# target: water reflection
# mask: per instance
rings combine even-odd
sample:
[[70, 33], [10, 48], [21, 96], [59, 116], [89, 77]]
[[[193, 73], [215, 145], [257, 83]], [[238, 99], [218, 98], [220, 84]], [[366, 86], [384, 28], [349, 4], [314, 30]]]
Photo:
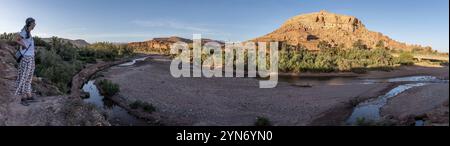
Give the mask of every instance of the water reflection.
[[129, 66], [133, 65], [137, 62], [146, 60], [148, 57], [142, 57], [144, 58], [133, 59], [132, 61], [118, 65], [119, 66], [124, 67], [125, 66]]
[[[388, 100], [389, 99], [398, 95], [403, 92], [415, 87], [423, 86], [432, 83], [448, 83], [448, 80], [442, 80], [436, 77], [432, 76], [415, 76], [392, 78], [363, 79], [355, 77], [287, 77], [283, 76], [279, 77], [279, 81], [284, 82], [290, 83], [294, 86], [306, 87], [305, 85], [313, 86], [316, 85], [343, 85], [366, 84], [389, 83], [401, 83], [403, 84], [392, 89], [387, 93], [374, 99], [367, 101], [363, 102], [356, 106], [351, 115], [347, 120], [347, 124], [353, 125], [357, 124], [359, 120], [366, 122], [378, 122], [382, 119], [380, 113], [380, 108], [387, 104]], [[419, 126], [424, 124], [424, 120], [419, 120], [415, 123]]]
[[280, 76], [278, 81], [285, 82], [295, 85], [306, 85], [304, 84], [313, 85], [344, 85], [365, 84], [387, 83], [403, 82], [407, 83], [408, 82], [416, 82], [437, 83], [448, 83], [448, 80], [441, 80], [435, 77], [431, 76], [411, 76], [407, 77], [389, 78], [367, 79], [363, 79], [356, 77], [298, 77]]
[[100, 94], [93, 80], [91, 80], [83, 86], [82, 90], [85, 92], [89, 93], [89, 98], [83, 100], [85, 101], [85, 102], [94, 104], [94, 105], [106, 112], [108, 120], [112, 125], [117, 126], [143, 126], [150, 125], [144, 120], [142, 120], [135, 117], [131, 115], [124, 109], [117, 105], [112, 101], [106, 98]]
[[292, 77], [280, 76], [278, 81], [290, 83], [296, 85], [302, 84], [315, 85], [343, 85], [356, 84], [360, 84], [364, 83], [364, 81], [354, 77]]
[[347, 123], [352, 125], [357, 124], [358, 120], [363, 120], [366, 122], [377, 122], [381, 120], [380, 112], [380, 108], [387, 104], [388, 99], [398, 95], [399, 94], [405, 91], [414, 87], [417, 87], [426, 85], [426, 83], [416, 83], [414, 84], [409, 84], [401, 85], [391, 90], [387, 93], [375, 99], [360, 103], [353, 111], [352, 115], [348, 118]]

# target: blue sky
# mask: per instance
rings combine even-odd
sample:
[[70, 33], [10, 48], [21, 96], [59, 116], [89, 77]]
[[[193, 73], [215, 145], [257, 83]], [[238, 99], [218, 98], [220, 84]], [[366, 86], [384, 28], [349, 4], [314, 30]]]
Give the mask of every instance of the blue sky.
[[443, 0], [219, 0], [77, 0], [1, 0], [0, 11], [0, 32], [11, 32], [18, 31], [23, 25], [25, 18], [30, 16], [36, 18], [38, 25], [34, 34], [44, 37], [56, 36], [74, 39], [84, 39], [90, 42], [103, 41], [124, 42], [148, 40], [154, 37], [172, 36], [174, 35], [191, 38], [193, 33], [200, 33], [204, 37], [228, 41], [242, 41], [254, 38], [268, 33], [279, 27], [285, 20], [299, 14], [319, 11], [323, 9], [331, 12], [355, 16], [362, 20], [368, 29], [380, 32], [398, 41], [414, 44], [428, 45], [440, 51], [449, 52], [449, 0]]

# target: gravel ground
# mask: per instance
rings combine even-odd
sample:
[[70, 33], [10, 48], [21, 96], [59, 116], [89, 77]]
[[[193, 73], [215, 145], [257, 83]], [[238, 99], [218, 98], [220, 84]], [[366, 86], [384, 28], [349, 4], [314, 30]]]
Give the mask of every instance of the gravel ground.
[[414, 90], [409, 90], [398, 96], [389, 100], [388, 104], [383, 107], [381, 111], [382, 115], [394, 117], [397, 120], [401, 120], [403, 123], [412, 121], [416, 117], [425, 117], [431, 120], [428, 122], [435, 123], [444, 124], [448, 125], [448, 118], [449, 84], [447, 83], [442, 83], [438, 84], [436, 83], [414, 88]]
[[[173, 78], [170, 74], [169, 68], [170, 62], [159, 59], [129, 67], [113, 67], [104, 72], [105, 77], [120, 85], [121, 90], [119, 96], [126, 98], [130, 101], [139, 100], [153, 104], [157, 110], [155, 114], [162, 115], [160, 120], [167, 125], [223, 125], [227, 126], [232, 125], [253, 125], [257, 117], [259, 116], [268, 118], [274, 125], [309, 125], [317, 118], [322, 116], [335, 109], [343, 110], [347, 113], [351, 112], [351, 108], [349, 109], [335, 108], [337, 107], [348, 106], [351, 100], [357, 97], [366, 98], [375, 97], [381, 94], [389, 87], [389, 84], [355, 85], [319, 85], [308, 88], [295, 87], [287, 83], [280, 82], [276, 88], [270, 89], [262, 89], [258, 88], [258, 80], [251, 78]], [[323, 120], [329, 120], [335, 118], [340, 119], [330, 121], [343, 121], [346, 116], [336, 115]], [[328, 123], [338, 125], [342, 123]]]

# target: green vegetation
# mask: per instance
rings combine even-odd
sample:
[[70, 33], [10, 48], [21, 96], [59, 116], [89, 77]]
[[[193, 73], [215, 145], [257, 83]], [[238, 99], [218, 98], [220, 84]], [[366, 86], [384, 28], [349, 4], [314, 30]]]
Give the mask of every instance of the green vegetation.
[[[448, 54], [440, 53], [429, 48], [416, 48], [411, 51], [407, 51], [395, 49], [390, 49], [386, 46], [384, 41], [378, 41], [375, 46], [375, 48], [371, 48], [361, 40], [356, 40], [350, 48], [345, 48], [343, 44], [333, 45], [325, 41], [320, 41], [317, 46], [320, 50], [316, 51], [312, 51], [302, 46], [294, 46], [282, 43], [279, 49], [279, 71], [284, 72], [347, 72], [364, 73], [371, 70], [391, 71], [393, 69], [401, 65], [412, 65], [418, 62], [413, 56], [420, 55], [443, 56], [448, 57]], [[238, 62], [235, 57], [234, 64], [244, 64], [244, 66], [248, 66], [247, 58], [249, 57], [247, 51], [244, 51], [245, 62]], [[212, 53], [203, 51], [201, 55], [201, 62], [203, 63], [207, 57], [211, 57]], [[430, 62], [427, 64], [438, 65], [445, 65], [449, 62], [437, 61]], [[222, 51], [223, 66], [226, 63], [225, 58], [226, 54]], [[180, 54], [170, 55], [174, 58]], [[190, 56], [191, 64], [193, 60], [192, 56]], [[266, 67], [270, 67], [269, 62]], [[234, 56], [236, 56], [236, 52], [234, 52]], [[424, 62], [423, 60], [419, 62]]]
[[109, 80], [103, 79], [98, 82], [98, 85], [102, 94], [103, 95], [107, 97], [109, 97], [113, 96], [119, 92], [120, 90], [119, 85], [114, 83]]
[[394, 58], [386, 49], [367, 49], [367, 47], [360, 42], [355, 42], [354, 48], [349, 49], [345, 49], [330, 45], [325, 42], [320, 42], [318, 47], [322, 50], [315, 52], [309, 51], [302, 47], [293, 51], [282, 48], [280, 52], [280, 56], [279, 67], [280, 71], [287, 72], [333, 72], [337, 71], [346, 72], [352, 72], [363, 73], [367, 70], [372, 69], [378, 69], [389, 70], [395, 65]]
[[[36, 45], [36, 57], [35, 55], [36, 67], [35, 72], [37, 77], [41, 77], [45, 80], [49, 81], [57, 87], [61, 91], [68, 94], [71, 84], [72, 77], [89, 63], [95, 63], [99, 60], [106, 61], [113, 61], [122, 58], [134, 55], [133, 49], [124, 44], [115, 44], [107, 42], [100, 42], [84, 47], [79, 48], [69, 42], [59, 38], [53, 37], [46, 41], [38, 37], [33, 37]], [[15, 35], [14, 33], [4, 33], [0, 35], [0, 40], [3, 40], [13, 45], [18, 45], [14, 43]]]
[[367, 120], [363, 117], [358, 117], [356, 120], [356, 122], [354, 126], [398, 126], [397, 123], [397, 122], [387, 119], [383, 119], [380, 121], [375, 121]]
[[[407, 51], [402, 51], [390, 50], [386, 47], [384, 42], [380, 41], [376, 44], [376, 48], [370, 48], [361, 40], [354, 42], [351, 48], [346, 48], [341, 45], [332, 45], [325, 41], [320, 41], [318, 44], [319, 51], [311, 51], [301, 46], [294, 46], [283, 44], [280, 49], [279, 56], [279, 71], [284, 72], [347, 72], [364, 73], [371, 70], [376, 70], [389, 71], [401, 65], [411, 65], [415, 63], [413, 55], [416, 52], [424, 51], [425, 50]], [[206, 58], [211, 56], [211, 53], [206, 52], [202, 52], [201, 56], [201, 61], [204, 62]], [[242, 63], [246, 66], [248, 62], [237, 62], [235, 57], [234, 63]], [[222, 59], [225, 60], [225, 54], [222, 50]], [[245, 52], [245, 59], [248, 58], [246, 50]], [[400, 54], [397, 58], [392, 54]], [[190, 56], [191, 63], [193, 59], [192, 56]], [[235, 51], [233, 55], [237, 55]], [[269, 68], [271, 64], [267, 64]]]
[[144, 103], [142, 106], [142, 109], [146, 112], [151, 113], [155, 111], [155, 109], [153, 105], [145, 102]]
[[72, 78], [78, 71], [82, 69], [84, 64], [82, 61], [78, 60], [77, 49], [76, 47], [69, 43], [65, 43], [60, 39], [53, 37], [50, 43], [45, 43], [43, 40], [40, 45], [36, 51], [36, 75], [45, 79], [49, 80], [59, 88], [62, 92], [66, 93], [69, 91]]
[[358, 117], [356, 120], [356, 121], [355, 125], [358, 126], [374, 126], [377, 124], [375, 123], [370, 121], [366, 121], [366, 119], [362, 117]]
[[256, 122], [253, 124], [256, 126], [272, 126], [272, 125], [269, 119], [268, 119], [264, 117], [257, 117]]
[[155, 111], [156, 111], [156, 109], [153, 105], [146, 102], [143, 102], [139, 100], [137, 100], [129, 104], [130, 108], [133, 109], [141, 109], [146, 112], [151, 113]]
[[[86, 64], [90, 63], [94, 63], [98, 60], [102, 60], [107, 61], [115, 60], [119, 58], [126, 57], [133, 55], [133, 51], [129, 48], [124, 45], [117, 45], [110, 43], [102, 42], [104, 43], [97, 43], [83, 48], [79, 48], [68, 42], [56, 37], [52, 37], [49, 42], [46, 42], [41, 39], [37, 37], [34, 37], [36, 46], [37, 46], [36, 53], [36, 75], [52, 82], [56, 86], [63, 92], [65, 93], [69, 92], [70, 87], [72, 78], [76, 73], [83, 69]], [[11, 35], [7, 35], [8, 38]]]
[[115, 44], [107, 42], [97, 42], [85, 48], [81, 48], [80, 51], [80, 56], [82, 56], [82, 60], [84, 60], [90, 62], [95, 62], [95, 59], [101, 59], [105, 61], [113, 61], [119, 58], [122, 58], [128, 56], [133, 55], [133, 49], [129, 47], [125, 44]]
[[359, 40], [358, 40], [353, 43], [353, 47], [354, 49], [365, 50], [369, 49], [368, 46], [363, 42], [365, 41]]
[[135, 101], [130, 104], [129, 103], [130, 108], [135, 109], [137, 109], [141, 107], [143, 103], [143, 102], [139, 100], [137, 100]]
[[435, 65], [440, 65], [444, 66], [448, 64], [448, 61], [440, 60], [418, 60], [413, 56], [427, 56], [433, 58], [433, 57], [440, 58], [448, 58], [449, 53], [440, 53], [436, 50], [432, 50], [432, 48], [430, 47], [421, 48], [420, 46], [409, 51], [401, 50], [391, 50], [391, 54], [395, 54], [399, 57], [396, 58], [396, 63], [402, 65], [412, 65], [416, 63], [422, 64]]
[[[431, 55], [437, 56], [440, 55], [449, 55], [439, 53], [428, 48], [423, 49], [417, 48], [411, 51], [387, 50], [383, 41], [379, 41], [376, 46], [376, 48], [370, 48], [365, 45], [363, 41], [359, 40], [354, 43], [352, 48], [345, 48], [340, 45], [331, 45], [324, 41], [319, 42], [318, 47], [321, 51], [307, 51], [307, 49], [303, 47], [283, 46], [280, 51], [279, 70], [285, 72], [348, 72], [363, 73], [369, 70], [376, 70], [389, 71], [400, 65], [412, 65], [418, 61], [414, 61], [414, 54]], [[391, 54], [399, 54], [397, 58]], [[435, 64], [442, 64], [440, 61]]]
[[0, 40], [9, 41], [14, 41], [15, 39], [15, 34], [13, 33], [8, 33], [4, 32], [3, 34], [0, 34]]
[[403, 51], [405, 52], [401, 52], [396, 62], [399, 64], [404, 65], [413, 65], [414, 63], [414, 57], [412, 53], [411, 52], [407, 52]]

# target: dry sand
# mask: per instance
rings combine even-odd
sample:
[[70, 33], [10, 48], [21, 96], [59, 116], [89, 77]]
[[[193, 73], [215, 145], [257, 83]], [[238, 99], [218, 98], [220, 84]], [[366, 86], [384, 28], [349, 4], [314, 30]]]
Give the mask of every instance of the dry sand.
[[[158, 61], [153, 61], [133, 67], [113, 67], [104, 73], [105, 77], [120, 85], [121, 89], [120, 96], [132, 101], [137, 100], [141, 100], [153, 104], [157, 109], [157, 114], [162, 115], [161, 121], [168, 125], [253, 125], [257, 116], [266, 117], [276, 125], [308, 125], [317, 118], [333, 110], [338, 107], [348, 107], [351, 100], [357, 97], [364, 98], [376, 97], [389, 87], [389, 84], [356, 85], [337, 85], [333, 86], [323, 85], [314, 86], [311, 88], [304, 88], [296, 87], [281, 81], [275, 89], [260, 89], [258, 86], [258, 80], [251, 78], [174, 78], [170, 75], [169, 66], [170, 62]], [[338, 118], [339, 123], [331, 123], [337, 125], [347, 117], [345, 116], [337, 115], [328, 119]], [[347, 115], [351, 112], [351, 108], [346, 110]]]
[[405, 124], [409, 123], [414, 122], [414, 118], [424, 118], [432, 123], [429, 124], [435, 123], [444, 124], [448, 125], [448, 116], [449, 88], [449, 83], [443, 84], [429, 84], [424, 86], [418, 87], [413, 90], [409, 90], [398, 96], [389, 100], [388, 104], [383, 107], [381, 111], [382, 116], [388, 116], [400, 121]]
[[370, 71], [369, 73], [360, 75], [361, 78], [392, 78], [396, 77], [415, 76], [423, 75], [426, 76], [434, 76], [444, 80], [448, 80], [449, 78], [449, 68], [448, 66], [442, 67], [434, 67], [414, 66], [401, 66], [399, 68], [389, 72], [381, 71]]
[[[169, 68], [170, 61], [160, 56], [153, 60], [139, 63], [135, 66], [125, 67], [113, 67], [102, 73], [105, 77], [120, 85], [120, 92], [118, 96], [129, 101], [141, 100], [153, 104], [157, 110], [154, 114], [158, 116], [163, 124], [168, 125], [220, 125], [231, 126], [252, 125], [258, 116], [266, 117], [275, 125], [341, 125], [352, 112], [352, 103], [355, 99], [362, 100], [379, 96], [393, 88], [394, 84], [389, 83], [367, 84], [333, 85], [314, 85], [310, 88], [297, 87], [285, 82], [280, 82], [276, 88], [270, 89], [258, 89], [258, 80], [251, 78], [172, 78]], [[416, 75], [432, 75], [448, 79], [448, 68], [405, 67], [395, 71], [387, 72], [371, 72], [367, 74], [357, 75], [361, 78], [369, 78], [373, 77], [382, 78]]]

